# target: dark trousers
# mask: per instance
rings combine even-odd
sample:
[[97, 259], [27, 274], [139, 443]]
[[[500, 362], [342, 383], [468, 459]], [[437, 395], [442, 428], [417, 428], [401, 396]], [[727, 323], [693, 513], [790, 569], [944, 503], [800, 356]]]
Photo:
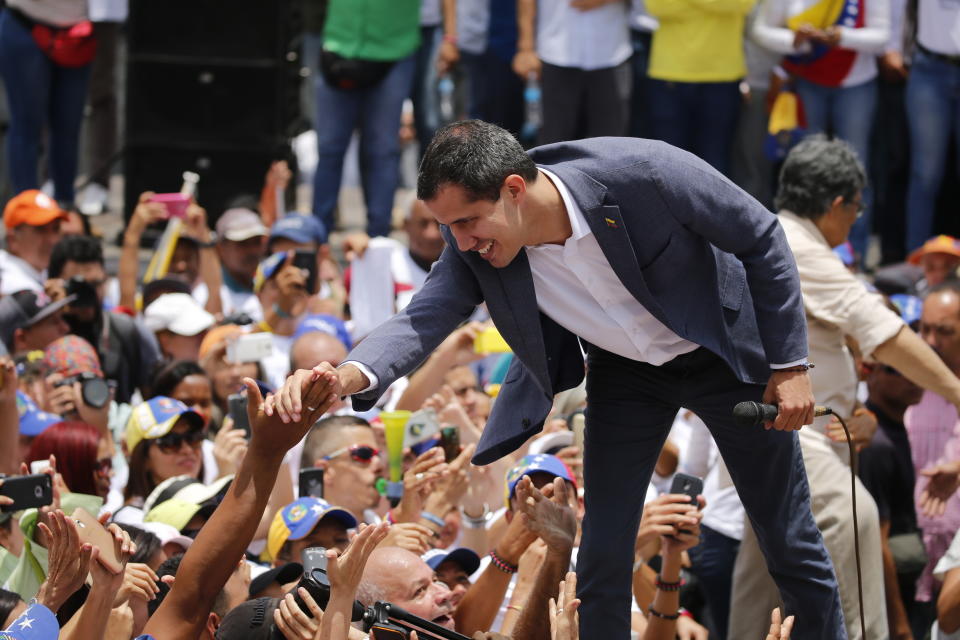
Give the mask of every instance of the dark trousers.
[[763, 386], [741, 383], [721, 359], [704, 348], [681, 356], [659, 367], [634, 361], [591, 346], [588, 356], [585, 462], [586, 512], [578, 564], [578, 595], [581, 599], [581, 637], [585, 639], [624, 640], [630, 636], [631, 561], [645, 493], [656, 461], [679, 407], [692, 409], [709, 427], [756, 532], [770, 571], [781, 592], [788, 613], [797, 615], [793, 640], [838, 640], [846, 638], [838, 589], [831, 561], [811, 513], [809, 489], [796, 433], [740, 427], [733, 423], [732, 408], [738, 401], [762, 399]]
[[524, 81], [513, 72], [508, 61], [488, 50], [480, 55], [461, 51], [461, 59], [466, 69], [469, 85], [469, 102], [468, 111], [471, 118], [481, 119], [502, 127], [519, 137], [524, 124]]
[[719, 171], [728, 176], [731, 151], [742, 103], [738, 82], [675, 82], [649, 78], [646, 84], [648, 131], [651, 138], [658, 139], [695, 154], [708, 162]]
[[627, 131], [632, 74], [630, 61], [614, 67], [592, 70], [556, 66], [542, 63], [541, 81], [543, 112], [543, 123], [539, 136], [538, 144], [546, 144], [582, 138], [605, 136], [623, 136]]
[[109, 179], [113, 156], [117, 149], [118, 127], [118, 113], [117, 96], [119, 88], [117, 81], [117, 59], [118, 43], [121, 32], [121, 24], [113, 22], [99, 22], [94, 24], [97, 41], [97, 53], [91, 68], [88, 99], [90, 110], [87, 126], [87, 170], [90, 180], [105, 187], [109, 187]]

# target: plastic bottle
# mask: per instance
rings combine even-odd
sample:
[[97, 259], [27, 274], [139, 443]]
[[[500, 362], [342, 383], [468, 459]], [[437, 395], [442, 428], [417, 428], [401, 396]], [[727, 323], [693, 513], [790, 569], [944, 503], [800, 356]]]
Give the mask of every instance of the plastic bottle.
[[542, 123], [542, 112], [541, 91], [536, 72], [530, 72], [527, 76], [526, 87], [524, 92], [525, 110], [525, 121], [523, 129], [523, 137], [529, 140], [535, 139]]
[[439, 107], [441, 122], [445, 124], [455, 121], [455, 103], [454, 99], [455, 87], [453, 79], [450, 73], [446, 73], [440, 78], [437, 85], [439, 96]]

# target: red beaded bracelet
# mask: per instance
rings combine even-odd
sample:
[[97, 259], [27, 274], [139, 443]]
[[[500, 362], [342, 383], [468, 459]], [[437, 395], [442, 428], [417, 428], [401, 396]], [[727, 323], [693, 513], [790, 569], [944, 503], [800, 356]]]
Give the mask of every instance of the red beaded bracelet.
[[518, 566], [507, 563], [496, 554], [495, 550], [491, 550], [489, 554], [492, 564], [499, 570], [505, 573], [513, 574], [518, 571]]
[[659, 576], [656, 579], [655, 584], [656, 588], [662, 591], [669, 592], [679, 591], [685, 584], [685, 580], [681, 578], [678, 582], [663, 582]]

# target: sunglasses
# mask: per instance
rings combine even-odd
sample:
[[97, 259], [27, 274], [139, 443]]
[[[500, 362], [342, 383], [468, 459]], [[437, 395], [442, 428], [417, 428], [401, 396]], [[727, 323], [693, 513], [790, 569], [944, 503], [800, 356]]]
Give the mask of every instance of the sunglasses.
[[179, 433], [171, 432], [154, 440], [153, 441], [162, 452], [168, 454], [175, 453], [181, 449], [183, 443], [185, 442], [193, 449], [199, 449], [205, 437], [204, 430], [193, 430], [185, 433]]
[[113, 468], [112, 462], [112, 458], [108, 457], [104, 457], [96, 461], [94, 467], [94, 472], [102, 476], [106, 476], [109, 475]]
[[349, 453], [351, 458], [358, 462], [369, 464], [373, 458], [377, 456], [381, 452], [377, 448], [365, 445], [350, 445], [352, 446], [342, 448], [322, 458], [323, 461], [328, 461], [345, 453]]

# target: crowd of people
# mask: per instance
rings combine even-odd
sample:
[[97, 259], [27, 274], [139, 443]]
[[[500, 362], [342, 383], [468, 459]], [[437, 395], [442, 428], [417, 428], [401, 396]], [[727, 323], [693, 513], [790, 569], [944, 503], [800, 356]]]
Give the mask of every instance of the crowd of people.
[[[294, 177], [282, 162], [220, 212], [189, 196], [171, 203], [148, 191], [130, 205], [115, 270], [83, 199], [105, 197], [116, 131], [112, 68], [125, 11], [115, 2], [8, 0], [0, 13], [0, 69], [9, 107], [6, 160], [15, 195], [4, 206], [0, 264], [0, 638], [219, 638], [356, 639], [457, 637], [526, 640], [633, 636], [642, 639], [960, 639], [960, 239], [934, 233], [934, 211], [958, 108], [960, 6], [929, 0], [843, 1], [409, 0], [307, 2], [304, 42], [317, 153], [310, 212], [287, 211], [280, 194]], [[895, 208], [882, 166], [871, 166], [871, 129], [894, 99], [908, 104], [903, 121], [875, 134], [892, 142], [909, 133], [909, 174], [899, 263], [864, 272], [874, 210]], [[347, 147], [357, 133], [367, 230], [348, 231], [336, 215]], [[781, 416], [756, 431], [728, 430], [732, 405], [745, 392], [781, 403]], [[74, 194], [88, 86], [95, 157], [85, 194]], [[417, 139], [423, 159], [416, 195], [399, 191], [401, 146]], [[798, 131], [768, 131], [768, 115], [792, 95], [802, 104]], [[814, 418], [782, 391], [801, 389], [808, 377], [812, 396], [836, 415]], [[691, 496], [678, 489], [689, 475], [704, 481]], [[142, 262], [144, 239], [158, 237], [149, 266]]]

